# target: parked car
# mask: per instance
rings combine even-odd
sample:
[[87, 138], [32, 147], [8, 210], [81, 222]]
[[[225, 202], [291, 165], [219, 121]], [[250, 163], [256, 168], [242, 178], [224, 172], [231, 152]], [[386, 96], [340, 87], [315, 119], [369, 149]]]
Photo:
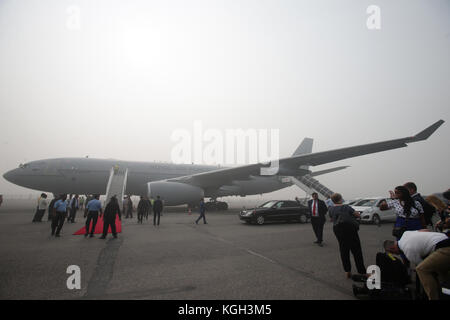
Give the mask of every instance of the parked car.
[[395, 210], [391, 209], [383, 211], [381, 211], [379, 207], [381, 202], [385, 201], [386, 198], [380, 197], [374, 197], [372, 198], [367, 198], [361, 199], [354, 203], [351, 207], [355, 210], [361, 212], [361, 217], [360, 221], [363, 223], [373, 223], [378, 225], [382, 222], [391, 221], [395, 221], [397, 216]]
[[256, 208], [246, 210], [242, 210], [239, 214], [239, 218], [247, 223], [256, 223], [260, 225], [270, 222], [287, 221], [291, 222], [294, 221], [302, 223], [305, 223], [309, 221], [310, 217], [307, 207], [295, 201], [289, 200], [273, 200], [267, 202]]
[[355, 205], [353, 204], [361, 200], [361, 198], [357, 198], [355, 199], [344, 201], [344, 204], [346, 204], [350, 206]]

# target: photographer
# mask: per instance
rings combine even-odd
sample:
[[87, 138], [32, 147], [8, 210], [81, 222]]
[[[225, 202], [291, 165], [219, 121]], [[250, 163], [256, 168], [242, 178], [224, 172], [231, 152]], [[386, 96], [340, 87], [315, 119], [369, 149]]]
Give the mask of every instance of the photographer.
[[422, 205], [417, 201], [413, 200], [407, 188], [403, 186], [397, 186], [394, 192], [390, 191], [389, 190], [391, 198], [380, 204], [380, 210], [384, 211], [385, 210], [394, 209], [397, 216], [393, 231], [393, 236], [399, 240], [405, 231], [418, 230], [422, 229], [426, 227], [423, 223], [423, 213], [424, 213]]
[[339, 243], [340, 253], [342, 262], [347, 278], [351, 278], [350, 250], [352, 252], [355, 262], [357, 270], [359, 274], [366, 274], [360, 241], [358, 233], [359, 228], [359, 224], [356, 219], [361, 215], [348, 205], [343, 205], [343, 201], [342, 197], [338, 192], [330, 196], [335, 206], [329, 207], [329, 213], [334, 225], [333, 230]]
[[399, 241], [395, 241], [385, 240], [384, 245], [385, 251], [395, 254], [404, 254], [408, 260], [416, 265], [416, 271], [425, 292], [430, 300], [435, 300], [439, 299], [440, 286], [439, 282], [448, 279], [450, 268], [450, 240], [444, 233], [430, 232], [427, 230], [422, 230], [418, 231], [406, 231]]

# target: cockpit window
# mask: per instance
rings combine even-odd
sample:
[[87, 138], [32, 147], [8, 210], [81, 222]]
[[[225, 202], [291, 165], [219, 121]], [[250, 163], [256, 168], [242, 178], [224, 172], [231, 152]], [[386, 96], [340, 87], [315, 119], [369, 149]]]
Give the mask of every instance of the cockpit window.
[[46, 166], [46, 162], [41, 161], [39, 162], [32, 162], [23, 164], [19, 164], [19, 168], [25, 168], [40, 169], [44, 168]]

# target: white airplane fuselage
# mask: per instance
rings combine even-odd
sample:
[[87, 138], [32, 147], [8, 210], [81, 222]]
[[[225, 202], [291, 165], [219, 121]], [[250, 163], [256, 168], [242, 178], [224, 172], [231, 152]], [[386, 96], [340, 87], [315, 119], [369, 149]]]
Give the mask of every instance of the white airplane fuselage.
[[[138, 162], [109, 159], [79, 158], [58, 158], [33, 161], [19, 167], [4, 174], [5, 179], [15, 184], [28, 188], [58, 194], [64, 193], [71, 194], [105, 194], [111, 170], [115, 165], [128, 169], [128, 174], [125, 194], [134, 195], [147, 195], [147, 182], [156, 181], [216, 170], [221, 167], [203, 165], [158, 163], [154, 162]], [[216, 190], [205, 190], [205, 197], [216, 197], [236, 195], [242, 196], [267, 193], [291, 186], [292, 182], [288, 178], [277, 176], [257, 176], [247, 180], [233, 181], [232, 185], [224, 191]]]

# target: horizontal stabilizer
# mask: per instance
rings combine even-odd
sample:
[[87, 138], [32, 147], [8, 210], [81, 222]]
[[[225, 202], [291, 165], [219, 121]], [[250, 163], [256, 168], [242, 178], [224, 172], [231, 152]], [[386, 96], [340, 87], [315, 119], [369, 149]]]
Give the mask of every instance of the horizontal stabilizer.
[[314, 172], [309, 175], [311, 176], [316, 176], [333, 172], [345, 169], [349, 167], [350, 166], [339, 166], [341, 167], [336, 167], [319, 171]]

